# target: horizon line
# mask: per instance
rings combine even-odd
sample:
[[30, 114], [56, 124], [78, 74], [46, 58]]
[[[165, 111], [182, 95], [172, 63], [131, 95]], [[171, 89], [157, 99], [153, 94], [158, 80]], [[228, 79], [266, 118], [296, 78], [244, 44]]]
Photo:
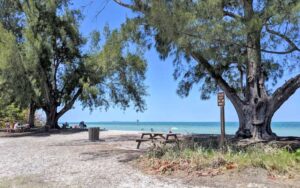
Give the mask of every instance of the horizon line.
[[[140, 123], [218, 123], [221, 121], [138, 121]], [[137, 121], [84, 121], [86, 123], [137, 123]], [[299, 121], [274, 121], [271, 123], [300, 123], [300, 119]], [[78, 123], [82, 121], [59, 121], [59, 123], [65, 123], [63, 122], [74, 123]], [[224, 122], [231, 123], [239, 123], [239, 121], [226, 121]]]

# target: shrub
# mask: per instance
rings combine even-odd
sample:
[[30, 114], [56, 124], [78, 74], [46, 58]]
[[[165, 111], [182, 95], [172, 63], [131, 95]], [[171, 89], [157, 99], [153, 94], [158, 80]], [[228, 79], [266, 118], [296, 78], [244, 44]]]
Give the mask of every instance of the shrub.
[[160, 169], [160, 165], [172, 164], [174, 169], [186, 169], [196, 171], [207, 169], [244, 169], [249, 167], [256, 168], [261, 168], [266, 170], [269, 172], [273, 172], [285, 174], [297, 173], [300, 169], [300, 148], [295, 152], [291, 152], [285, 148], [276, 148], [268, 146], [260, 147], [256, 146], [252, 146], [245, 149], [240, 149], [232, 147], [228, 147], [225, 151], [217, 149], [198, 147], [189, 148], [181, 146], [182, 147], [168, 147], [164, 146], [162, 147], [156, 147], [150, 150], [147, 155], [146, 160], [150, 161], [149, 166], [155, 169]]

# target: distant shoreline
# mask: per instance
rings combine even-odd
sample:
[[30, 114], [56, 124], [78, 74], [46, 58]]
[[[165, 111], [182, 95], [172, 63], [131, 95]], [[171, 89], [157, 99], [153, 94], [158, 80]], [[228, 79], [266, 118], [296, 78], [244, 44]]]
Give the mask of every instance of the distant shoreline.
[[[221, 121], [140, 121], [139, 119], [139, 123], [218, 123]], [[93, 124], [96, 123], [137, 123], [137, 121], [96, 121], [88, 122], [90, 121], [85, 121], [85, 123]], [[300, 119], [299, 121], [275, 121], [271, 123], [300, 123]], [[75, 123], [79, 123], [80, 121], [76, 122], [78, 121], [73, 122], [71, 121], [60, 121], [59, 124], [66, 122], [73, 124]], [[226, 123], [240, 123], [237, 121], [226, 121]]]
[[[104, 128], [108, 130], [135, 131], [144, 131], [167, 132], [171, 131], [173, 132], [185, 134], [220, 134], [220, 122], [137, 122], [115, 121], [110, 122], [85, 122], [88, 127], [99, 127]], [[300, 137], [300, 122], [272, 122], [272, 130], [279, 136], [295, 136]], [[225, 124], [226, 134], [235, 134], [238, 129], [238, 122], [226, 122]], [[78, 125], [78, 122], [69, 122], [70, 126]]]

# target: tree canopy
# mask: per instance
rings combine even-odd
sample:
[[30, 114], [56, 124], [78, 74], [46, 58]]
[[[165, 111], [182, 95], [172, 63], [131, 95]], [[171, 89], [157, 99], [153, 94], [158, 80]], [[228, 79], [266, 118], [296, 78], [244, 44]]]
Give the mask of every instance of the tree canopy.
[[[16, 98], [21, 97], [28, 101], [33, 101], [37, 106], [45, 111], [47, 118], [47, 125], [51, 127], [58, 127], [57, 122], [62, 115], [73, 107], [76, 101], [81, 102], [83, 107], [96, 108], [103, 108], [107, 109], [111, 106], [116, 106], [126, 109], [132, 102], [137, 110], [144, 111], [145, 103], [143, 97], [146, 93], [143, 81], [145, 78], [146, 64], [141, 53], [131, 52], [127, 43], [131, 39], [120, 31], [105, 28], [105, 38], [103, 46], [99, 45], [99, 33], [94, 32], [91, 43], [93, 48], [86, 51], [88, 39], [82, 36], [79, 30], [79, 23], [82, 16], [79, 10], [70, 9], [68, 0], [62, 0], [38, 1], [30, 0], [19, 2], [18, 7], [20, 7], [24, 21], [24, 26], [22, 30], [22, 40], [18, 41], [12, 30], [6, 29], [2, 26], [0, 28], [5, 34], [0, 39], [6, 42], [1, 43], [0, 48], [4, 49], [0, 54], [3, 58], [1, 60], [1, 78], [3, 81], [5, 92], [11, 90], [10, 94]], [[24, 81], [20, 86], [13, 85], [18, 79]]]

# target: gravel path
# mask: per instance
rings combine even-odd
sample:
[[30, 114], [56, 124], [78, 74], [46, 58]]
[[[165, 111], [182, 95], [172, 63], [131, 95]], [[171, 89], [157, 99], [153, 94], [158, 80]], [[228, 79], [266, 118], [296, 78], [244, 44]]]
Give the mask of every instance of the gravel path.
[[141, 151], [136, 150], [135, 136], [131, 133], [119, 131], [107, 131], [101, 133], [101, 137], [105, 141], [97, 142], [89, 142], [86, 140], [87, 136], [87, 132], [83, 132], [74, 134], [60, 134], [48, 136], [42, 136], [14, 138], [0, 138], [0, 187], [95, 187], [135, 187], [139, 188], [148, 187], [189, 187], [178, 180], [166, 178], [160, 179], [159, 178], [144, 174], [131, 166], [128, 161], [139, 156]]

